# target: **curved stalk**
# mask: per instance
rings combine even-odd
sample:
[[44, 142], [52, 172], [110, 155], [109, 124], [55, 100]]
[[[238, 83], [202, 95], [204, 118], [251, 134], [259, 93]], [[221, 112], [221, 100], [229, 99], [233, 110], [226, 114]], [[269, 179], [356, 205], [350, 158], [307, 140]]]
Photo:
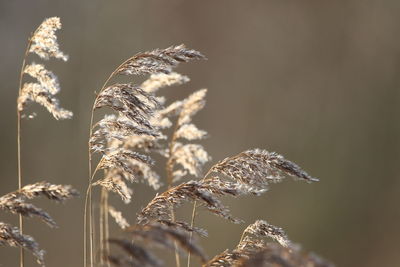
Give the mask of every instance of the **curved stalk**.
[[91, 111], [90, 125], [89, 129], [88, 152], [88, 174], [89, 180], [88, 189], [86, 194], [86, 198], [85, 202], [84, 213], [84, 266], [87, 267], [87, 212], [89, 209], [89, 233], [90, 239], [89, 237], [90, 255], [90, 266], [93, 267], [94, 261], [94, 231], [93, 227], [92, 204], [92, 181], [94, 177], [94, 174], [92, 174], [92, 154], [90, 150], [90, 139], [92, 135], [93, 131], [93, 126], [95, 106], [97, 99], [100, 94], [106, 87], [109, 82], [116, 74], [117, 70], [121, 67], [133, 57], [130, 57], [118, 66], [111, 74], [104, 83], [100, 90], [97, 94], [93, 103]]

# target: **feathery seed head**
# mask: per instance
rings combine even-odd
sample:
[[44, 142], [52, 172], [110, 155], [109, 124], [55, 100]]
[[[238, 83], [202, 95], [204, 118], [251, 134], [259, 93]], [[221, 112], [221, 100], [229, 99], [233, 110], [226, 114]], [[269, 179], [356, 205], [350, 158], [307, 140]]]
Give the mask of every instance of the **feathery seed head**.
[[189, 77], [180, 74], [175, 72], [172, 72], [167, 74], [165, 73], [160, 73], [152, 74], [149, 79], [142, 83], [141, 88], [145, 91], [150, 93], [154, 93], [156, 92], [161, 88], [168, 86], [178, 85], [189, 82], [190, 81]]
[[68, 57], [67, 55], [60, 51], [59, 46], [57, 41], [56, 30], [61, 29], [61, 25], [60, 18], [56, 17], [52, 17], [44, 20], [40, 26], [37, 29], [31, 39], [32, 44], [29, 51], [36, 54], [43, 59], [47, 60], [51, 57], [57, 58], [62, 60], [67, 61]]
[[13, 247], [20, 247], [30, 251], [36, 257], [37, 261], [40, 265], [44, 266], [44, 250], [39, 249], [39, 245], [30, 235], [23, 235], [18, 228], [2, 222], [0, 222], [0, 245], [7, 245]]
[[108, 206], [108, 211], [112, 218], [113, 217], [115, 221], [118, 225], [119, 225], [121, 229], [125, 229], [125, 228], [129, 227], [130, 224], [128, 222], [123, 216], [121, 212], [116, 210], [113, 206]]
[[125, 62], [115, 73], [126, 75], [139, 75], [161, 73], [170, 73], [174, 67], [175, 67], [181, 62], [188, 62], [195, 59], [206, 59], [199, 51], [188, 49], [183, 45], [179, 45], [177, 46], [172, 46], [165, 49], [156, 49], [152, 51], [148, 52], [140, 53], [134, 56]]
[[281, 181], [285, 175], [296, 177], [305, 180], [309, 182], [318, 181], [318, 179], [314, 178], [309, 175], [293, 162], [287, 160], [282, 156], [274, 152], [269, 152], [265, 150], [257, 149], [253, 149], [241, 153], [232, 157], [227, 158], [218, 163], [211, 168], [211, 172], [221, 173], [241, 183], [246, 184], [251, 191], [250, 193], [254, 193], [261, 192], [267, 189], [269, 183]]

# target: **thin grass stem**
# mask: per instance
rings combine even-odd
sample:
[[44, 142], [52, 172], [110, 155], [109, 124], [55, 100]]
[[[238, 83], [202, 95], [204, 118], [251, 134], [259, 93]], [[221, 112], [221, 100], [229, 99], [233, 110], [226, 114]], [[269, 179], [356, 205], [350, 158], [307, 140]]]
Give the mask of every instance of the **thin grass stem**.
[[[17, 104], [17, 157], [18, 179], [18, 189], [20, 190], [22, 187], [23, 182], [22, 181], [21, 155], [21, 114]], [[22, 64], [19, 78], [19, 82], [18, 97], [20, 96], [22, 89], [22, 82], [27, 59], [32, 41], [32, 36], [37, 32], [35, 31], [36, 32], [32, 33], [28, 40], [28, 42], [24, 55]], [[22, 214], [19, 214], [19, 221], [20, 233], [23, 234], [24, 223], [23, 222], [23, 218]], [[20, 251], [20, 267], [24, 267], [24, 250], [21, 246]]]

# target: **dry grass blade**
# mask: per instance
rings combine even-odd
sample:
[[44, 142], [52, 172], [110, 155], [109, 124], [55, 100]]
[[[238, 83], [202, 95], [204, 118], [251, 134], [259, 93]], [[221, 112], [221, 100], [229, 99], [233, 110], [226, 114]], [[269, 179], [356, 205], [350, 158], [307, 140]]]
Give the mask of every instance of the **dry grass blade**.
[[245, 151], [235, 156], [227, 158], [213, 166], [210, 171], [223, 174], [239, 182], [249, 186], [250, 193], [259, 193], [265, 191], [269, 183], [281, 181], [286, 174], [310, 182], [318, 181], [318, 179], [314, 178], [309, 175], [293, 162], [287, 160], [282, 156], [274, 152], [269, 152], [265, 150], [257, 149]]
[[153, 255], [145, 249], [135, 244], [130, 241], [123, 239], [110, 239], [109, 242], [117, 245], [129, 254], [130, 257], [112, 256], [108, 256], [108, 260], [112, 263], [117, 266], [135, 266], [140, 267], [138, 266], [149, 267], [155, 267], [162, 266], [162, 263]]
[[30, 236], [21, 234], [19, 229], [8, 224], [0, 222], [0, 245], [6, 245], [14, 247], [20, 247], [25, 249], [31, 251], [36, 258], [39, 264], [44, 265], [44, 251], [39, 248], [39, 244]]
[[181, 62], [188, 62], [195, 59], [206, 59], [199, 51], [188, 49], [183, 45], [179, 45], [177, 46], [172, 46], [165, 49], [156, 49], [152, 51], [140, 53], [127, 60], [124, 64], [119, 67], [116, 72], [117, 74], [130, 75], [139, 75], [159, 73], [170, 73], [174, 67], [175, 67]]
[[241, 221], [232, 217], [228, 209], [224, 207], [216, 195], [223, 195], [227, 193], [209, 184], [203, 184], [200, 182], [194, 181], [190, 181], [171, 188], [163, 193], [155, 197], [141, 212], [138, 217], [139, 222], [143, 223], [155, 219], [163, 219], [173, 221], [170, 210], [179, 206], [186, 202], [190, 202], [199, 201], [209, 211], [235, 223], [239, 223]]
[[178, 247], [197, 256], [201, 259], [202, 263], [206, 261], [206, 257], [204, 253], [201, 248], [194, 242], [186, 232], [179, 229], [175, 227], [168, 227], [167, 225], [158, 223], [152, 223], [144, 225], [134, 225], [126, 230], [134, 236], [134, 237], [151, 243], [151, 244], [175, 250], [175, 242], [180, 246]]

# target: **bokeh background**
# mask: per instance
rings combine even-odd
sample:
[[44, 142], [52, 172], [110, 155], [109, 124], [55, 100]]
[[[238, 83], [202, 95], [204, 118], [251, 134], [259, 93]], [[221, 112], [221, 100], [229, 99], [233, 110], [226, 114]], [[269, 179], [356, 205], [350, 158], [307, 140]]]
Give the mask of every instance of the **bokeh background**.
[[[170, 100], [185, 97], [195, 89], [208, 88], [207, 106], [195, 118], [196, 125], [209, 131], [210, 138], [203, 142], [214, 162], [249, 148], [257, 147], [279, 152], [300, 165], [311, 174], [322, 179], [319, 183], [308, 184], [287, 179], [282, 183], [271, 186], [270, 191], [260, 197], [246, 197], [234, 200], [225, 199], [233, 213], [251, 223], [259, 217], [284, 228], [292, 240], [301, 244], [305, 250], [312, 250], [340, 266], [399, 266], [400, 212], [399, 208], [400, 134], [400, 2], [395, 0], [351, 0], [343, 1], [311, 0], [298, 1], [266, 0], [243, 1], [237, 0], [202, 1], [172, 0], [69, 1], [53, 0], [0, 0], [0, 122], [0, 178], [0, 195], [17, 188], [16, 156], [16, 124], [15, 105], [19, 72], [28, 35], [47, 17], [61, 16], [64, 28], [58, 33], [61, 49], [71, 56], [69, 62], [51, 61], [46, 65], [59, 76], [62, 88], [59, 97], [63, 106], [75, 112], [72, 121], [55, 121], [42, 107], [32, 106], [30, 110], [39, 113], [36, 119], [23, 121], [23, 142], [22, 151], [24, 183], [30, 183], [44, 179], [56, 183], [69, 183], [82, 192], [82, 196], [63, 205], [40, 201], [34, 202], [50, 212], [61, 227], [54, 230], [34, 219], [27, 220], [26, 233], [33, 235], [46, 251], [47, 266], [82, 266], [82, 222], [84, 195], [87, 184], [87, 141], [89, 114], [94, 95], [111, 71], [125, 59], [138, 52], [183, 43], [204, 53], [210, 60], [181, 65], [176, 71], [191, 76], [191, 82], [184, 86], [163, 90]], [[204, 213], [199, 224], [209, 230], [210, 238], [201, 240], [209, 256], [235, 246], [245, 225], [232, 225], [221, 219]], [[112, 200], [133, 223], [136, 212], [156, 194], [143, 185], [135, 185], [134, 203], [125, 207], [116, 197]], [[17, 266], [18, 249], [0, 248], [0, 266]], [[17, 225], [17, 217], [1, 212], [0, 219]], [[26, 266], [37, 266], [28, 253]], [[113, 226], [113, 236], [121, 233]]]

